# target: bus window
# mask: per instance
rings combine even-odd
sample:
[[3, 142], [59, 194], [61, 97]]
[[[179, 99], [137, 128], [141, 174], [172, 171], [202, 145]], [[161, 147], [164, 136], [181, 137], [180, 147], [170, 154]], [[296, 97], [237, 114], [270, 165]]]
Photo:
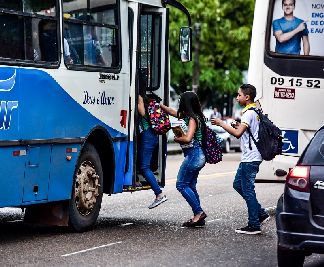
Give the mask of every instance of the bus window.
[[41, 20], [39, 24], [39, 38], [40, 48], [42, 56], [42, 60], [44, 61], [48, 61], [53, 62], [58, 61], [58, 50], [57, 29], [57, 25], [56, 21], [48, 20]]
[[0, 16], [0, 58], [19, 59], [24, 59], [24, 30], [23, 17], [19, 16], [1, 13]]
[[[27, 60], [37, 62], [41, 61], [58, 62], [57, 20], [52, 18], [48, 20], [44, 19], [44, 15], [55, 16], [55, 6], [52, 0], [48, 0], [34, 8], [32, 5], [28, 5], [29, 1], [15, 1], [9, 4], [5, 4], [3, 0], [0, 3], [0, 7], [5, 8], [0, 15], [0, 45], [1, 49], [0, 53], [0, 57], [4, 59]], [[22, 15], [15, 14], [11, 14], [11, 10], [17, 10], [15, 9], [38, 14], [32, 16], [26, 13]], [[38, 16], [39, 14], [43, 16]]]
[[21, 0], [10, 0], [12, 1], [1, 0], [0, 3], [0, 8], [2, 8], [15, 11], [22, 11], [23, 9], [23, 4]]
[[146, 75], [147, 83], [149, 90], [155, 90], [159, 88], [160, 78], [160, 62], [161, 40], [161, 33], [160, 35], [161, 27], [161, 19], [159, 15], [150, 14], [141, 15], [141, 30], [140, 63], [141, 69], [147, 71]]
[[90, 2], [91, 22], [112, 25], [117, 25], [117, 10], [118, 12], [116, 1], [114, 0], [109, 0], [111, 1], [106, 1], [105, 9], [95, 4], [95, 2]]
[[10, 1], [0, 0], [0, 8], [2, 8], [13, 11], [20, 11], [28, 13], [33, 13], [45, 16], [55, 16], [56, 14], [56, 0], [45, 0], [41, 1], [25, 0], [12, 0]]
[[324, 52], [322, 45], [324, 41], [323, 26], [323, 12], [317, 12], [318, 8], [324, 4], [323, 0], [316, 2], [310, 2], [307, 0], [275, 0], [273, 9], [272, 18], [271, 30], [270, 43], [270, 51], [283, 54], [300, 55], [323, 56]]
[[72, 1], [64, 2], [63, 6], [64, 18], [64, 37], [68, 44], [73, 64], [77, 65], [107, 67], [115, 68], [119, 66], [119, 49], [117, 40], [118, 34], [117, 2], [115, 0], [111, 1], [107, 1], [104, 6], [96, 4], [90, 3], [87, 6], [87, 1]]

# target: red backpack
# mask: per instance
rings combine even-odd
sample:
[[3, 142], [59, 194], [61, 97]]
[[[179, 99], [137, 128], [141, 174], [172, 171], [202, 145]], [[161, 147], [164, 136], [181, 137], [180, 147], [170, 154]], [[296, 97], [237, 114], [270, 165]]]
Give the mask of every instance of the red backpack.
[[156, 100], [151, 99], [149, 102], [147, 109], [149, 120], [149, 121], [154, 132], [159, 135], [165, 134], [171, 129], [171, 125], [169, 117], [167, 113], [162, 109], [161, 108], [159, 104]]

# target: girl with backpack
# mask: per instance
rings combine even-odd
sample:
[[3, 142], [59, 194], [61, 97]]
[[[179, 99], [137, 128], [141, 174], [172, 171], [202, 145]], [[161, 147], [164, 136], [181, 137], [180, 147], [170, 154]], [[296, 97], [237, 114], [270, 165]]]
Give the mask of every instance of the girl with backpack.
[[183, 223], [182, 226], [187, 227], [205, 226], [205, 219], [207, 216], [201, 207], [199, 196], [196, 187], [199, 171], [204, 167], [206, 160], [202, 147], [203, 135], [203, 128], [205, 125], [205, 118], [202, 112], [198, 96], [193, 92], [189, 91], [180, 95], [179, 104], [179, 109], [177, 110], [166, 106], [160, 103], [161, 108], [169, 114], [180, 119], [183, 119], [188, 127], [188, 131], [180, 137], [175, 137], [174, 141], [181, 145], [185, 157], [180, 168], [177, 177], [176, 187], [191, 207], [194, 215], [191, 219]]
[[140, 93], [138, 99], [139, 126], [140, 130], [141, 140], [138, 151], [140, 171], [143, 176], [150, 185], [155, 194], [155, 198], [152, 204], [147, 207], [151, 209], [156, 207], [167, 200], [167, 197], [163, 193], [150, 167], [151, 159], [155, 148], [158, 144], [158, 136], [153, 130], [149, 122], [149, 119], [146, 108], [148, 104], [149, 100], [144, 89], [140, 89]]

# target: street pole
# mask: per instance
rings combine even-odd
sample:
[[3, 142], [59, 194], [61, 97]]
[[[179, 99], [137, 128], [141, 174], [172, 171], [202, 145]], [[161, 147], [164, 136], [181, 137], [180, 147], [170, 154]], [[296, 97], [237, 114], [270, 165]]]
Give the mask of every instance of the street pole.
[[199, 63], [199, 55], [200, 39], [200, 35], [201, 27], [200, 23], [195, 23], [194, 26], [194, 33], [193, 31], [194, 37], [194, 43], [195, 49], [194, 49], [193, 68], [192, 87], [192, 91], [197, 92], [199, 87], [200, 66]]

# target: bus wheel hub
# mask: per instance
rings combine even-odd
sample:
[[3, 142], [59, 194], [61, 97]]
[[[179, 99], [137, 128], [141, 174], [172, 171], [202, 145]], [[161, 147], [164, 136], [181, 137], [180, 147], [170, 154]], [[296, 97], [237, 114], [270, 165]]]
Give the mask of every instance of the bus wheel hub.
[[75, 200], [76, 206], [80, 214], [85, 216], [89, 214], [95, 206], [99, 192], [100, 185], [99, 180], [99, 176], [98, 176], [94, 167], [92, 163], [88, 161], [84, 161], [80, 166], [77, 173], [75, 188]]

